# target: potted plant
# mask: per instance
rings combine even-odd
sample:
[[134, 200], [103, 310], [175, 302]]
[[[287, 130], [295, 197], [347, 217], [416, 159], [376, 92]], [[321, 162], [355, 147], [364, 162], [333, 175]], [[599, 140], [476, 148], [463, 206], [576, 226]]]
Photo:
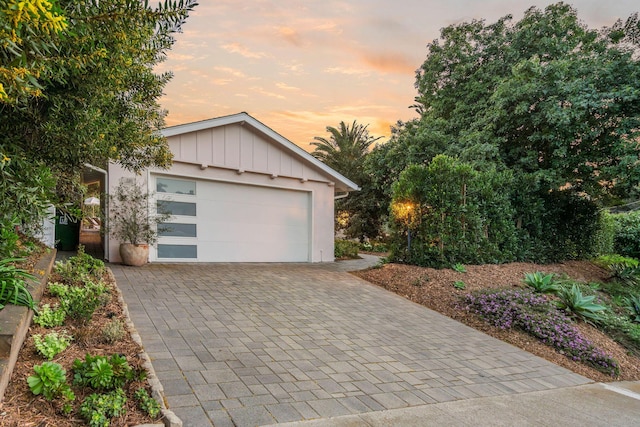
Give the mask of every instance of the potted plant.
[[167, 220], [170, 215], [166, 214], [157, 214], [149, 202], [152, 195], [144, 188], [133, 180], [122, 179], [113, 193], [109, 195], [109, 219], [107, 227], [110, 234], [121, 242], [119, 250], [123, 265], [140, 266], [148, 262], [149, 246], [157, 242], [157, 224]]

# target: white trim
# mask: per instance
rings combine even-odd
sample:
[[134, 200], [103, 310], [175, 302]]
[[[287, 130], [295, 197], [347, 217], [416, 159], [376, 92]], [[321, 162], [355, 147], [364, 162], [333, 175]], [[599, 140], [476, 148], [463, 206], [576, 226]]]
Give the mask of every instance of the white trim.
[[252, 128], [280, 144], [281, 147], [295, 154], [306, 162], [311, 164], [342, 184], [347, 187], [348, 191], [359, 191], [360, 187], [355, 183], [317, 159], [301, 148], [245, 112], [235, 114], [186, 124], [178, 125], [166, 128], [161, 131], [163, 136], [168, 137], [179, 135], [232, 124], [250, 125]]

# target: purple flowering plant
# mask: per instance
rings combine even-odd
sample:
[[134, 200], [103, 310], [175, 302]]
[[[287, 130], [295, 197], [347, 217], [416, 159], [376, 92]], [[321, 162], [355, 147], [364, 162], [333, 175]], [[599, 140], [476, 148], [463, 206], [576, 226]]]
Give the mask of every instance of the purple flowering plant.
[[553, 347], [566, 356], [575, 361], [579, 361], [612, 376], [616, 376], [620, 373], [618, 364], [613, 358], [597, 347], [582, 335], [572, 320], [563, 312], [557, 309], [545, 295], [537, 294], [528, 289], [505, 289], [501, 290], [480, 291], [469, 294], [464, 297], [467, 309], [472, 312], [478, 314], [491, 324], [502, 329], [518, 328], [539, 339], [544, 343]]

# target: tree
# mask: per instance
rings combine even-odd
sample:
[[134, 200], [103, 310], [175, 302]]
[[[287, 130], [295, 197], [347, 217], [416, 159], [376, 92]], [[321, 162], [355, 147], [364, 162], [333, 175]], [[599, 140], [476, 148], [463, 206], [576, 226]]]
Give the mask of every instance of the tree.
[[318, 159], [361, 186], [362, 190], [336, 202], [336, 218], [344, 218], [345, 223], [343, 226], [348, 236], [362, 239], [376, 237], [381, 224], [381, 217], [373, 215], [376, 201], [371, 196], [369, 189], [369, 180], [364, 170], [364, 161], [372, 144], [381, 138], [370, 136], [367, 129], [368, 125], [360, 125], [355, 121], [350, 125], [340, 122], [339, 128], [329, 126], [325, 129], [330, 133], [330, 138], [315, 137], [311, 145], [316, 147], [311, 154]]
[[[154, 67], [162, 61], [174, 42], [174, 37], [196, 4], [194, 0], [167, 0], [151, 8], [147, 0], [83, 0], [38, 0], [12, 1], [0, 2], [0, 14], [11, 19], [0, 22], [0, 80], [7, 95], [0, 104], [0, 155], [13, 161], [4, 163], [5, 172], [31, 183], [44, 167], [56, 179], [57, 205], [67, 201], [79, 204], [79, 175], [83, 165], [89, 163], [104, 166], [110, 161], [115, 161], [136, 172], [153, 165], [163, 167], [170, 165], [171, 153], [160, 131], [164, 126], [164, 113], [158, 102], [164, 87], [171, 77], [171, 73], [155, 74]], [[24, 65], [26, 78], [13, 78], [2, 70], [15, 70], [16, 64]], [[18, 181], [11, 192], [2, 194], [5, 200], [17, 200], [21, 191]], [[36, 222], [36, 216], [29, 219], [20, 216], [23, 221]]]
[[[416, 74], [418, 120], [404, 125], [392, 139], [382, 162], [390, 175], [378, 174], [379, 182], [397, 179], [397, 173], [410, 164], [430, 161], [434, 155], [442, 153], [470, 164], [477, 171], [510, 171], [513, 175], [512, 204], [515, 214], [512, 219], [521, 231], [522, 259], [549, 260], [587, 256], [590, 245], [584, 237], [597, 230], [597, 207], [615, 198], [627, 195], [640, 181], [640, 66], [640, 31], [637, 14], [608, 28], [590, 29], [578, 19], [576, 10], [562, 2], [543, 9], [530, 8], [519, 22], [514, 23], [509, 15], [489, 25], [480, 20], [450, 26], [442, 30], [440, 38], [428, 45], [428, 56]], [[583, 230], [581, 235], [571, 232], [569, 228]], [[407, 153], [404, 159], [398, 153]]]
[[55, 0], [25, 0], [21, 1], [11, 0], [0, 0], [0, 104], [4, 103], [15, 104], [31, 96], [42, 96], [41, 88], [37, 80], [46, 69], [44, 58], [47, 52], [55, 49], [54, 41], [57, 34], [65, 30], [68, 24], [61, 12]]
[[191, 0], [168, 1], [154, 8], [137, 0], [80, 1], [60, 1], [69, 25], [65, 35], [56, 40], [56, 53], [45, 57], [47, 72], [42, 74], [38, 82], [42, 89], [43, 96], [30, 98], [20, 106], [3, 106], [0, 121], [0, 144], [8, 156], [19, 153], [35, 161], [41, 161], [52, 169], [59, 178], [69, 177], [69, 172], [77, 173], [85, 162], [104, 165], [110, 160], [116, 161], [128, 168], [137, 171], [151, 165], [167, 166], [172, 158], [169, 149], [159, 131], [164, 125], [164, 113], [158, 102], [164, 86], [172, 76], [168, 73], [157, 75], [154, 70], [174, 41], [172, 34], [179, 30], [195, 3]]
[[[510, 15], [487, 27], [482, 20], [450, 27], [442, 30], [441, 39], [429, 45], [429, 55], [417, 74], [418, 104], [424, 112], [420, 125], [426, 129], [438, 129], [449, 137], [449, 146], [443, 151], [480, 166], [487, 161], [527, 174], [538, 175], [544, 191], [570, 187], [575, 191], [588, 193], [594, 199], [625, 193], [640, 180], [638, 137], [640, 133], [640, 68], [638, 43], [625, 43], [625, 34], [638, 26], [620, 24], [600, 31], [590, 29], [578, 20], [576, 10], [563, 3], [547, 6], [544, 11], [530, 8], [519, 23], [510, 24]], [[632, 16], [627, 22], [637, 22], [637, 16]]]

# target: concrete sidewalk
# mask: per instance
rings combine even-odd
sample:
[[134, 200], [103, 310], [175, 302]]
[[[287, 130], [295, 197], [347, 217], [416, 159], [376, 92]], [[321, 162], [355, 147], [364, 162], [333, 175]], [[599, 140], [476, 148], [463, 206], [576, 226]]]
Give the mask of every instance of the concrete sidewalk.
[[535, 427], [546, 426], [550, 427], [563, 426], [569, 427], [602, 426], [632, 427], [640, 425], [640, 395], [631, 390], [640, 388], [638, 383], [614, 383], [612, 384], [594, 384], [536, 392], [465, 400], [427, 405], [410, 408], [375, 412], [318, 420], [278, 424], [278, 427], [339, 427], [446, 426], [528, 426]]
[[[438, 425], [449, 419], [449, 425], [465, 425], [463, 420], [480, 421], [502, 420], [508, 426], [511, 420], [534, 420], [536, 424], [597, 425], [603, 413], [612, 425], [626, 425], [628, 408], [639, 401], [612, 392], [612, 401], [592, 398], [588, 412], [573, 419], [590, 421], [582, 424], [566, 424], [570, 412], [585, 410], [577, 402], [592, 395], [590, 380], [498, 340], [342, 271], [354, 268], [347, 263], [319, 264], [152, 264], [139, 268], [110, 265], [163, 388], [168, 405], [187, 426], [251, 426], [314, 420], [321, 425]], [[377, 262], [375, 258], [352, 261], [360, 266]], [[555, 413], [543, 405], [562, 406]], [[565, 413], [567, 417], [556, 423], [554, 418]], [[564, 393], [570, 401], [559, 404]]]

